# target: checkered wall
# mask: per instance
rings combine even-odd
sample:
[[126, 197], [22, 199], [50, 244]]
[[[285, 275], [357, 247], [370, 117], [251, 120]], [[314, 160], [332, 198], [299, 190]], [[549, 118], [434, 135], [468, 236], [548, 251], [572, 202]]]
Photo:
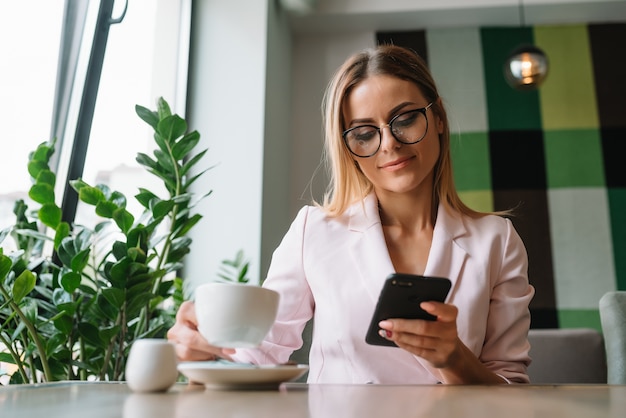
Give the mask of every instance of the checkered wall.
[[[603, 24], [599, 25], [569, 25], [510, 28], [471, 28], [377, 33], [378, 43], [393, 43], [413, 48], [425, 58], [434, 75], [450, 116], [455, 180], [461, 196], [468, 205], [479, 210], [516, 209], [512, 221], [525, 242], [529, 256], [529, 277], [537, 292], [531, 306], [533, 328], [568, 327], [592, 327], [600, 330], [598, 301], [607, 290], [626, 290], [626, 171], [621, 160], [626, 154], [626, 60], [622, 47], [626, 41], [626, 24]], [[509, 52], [522, 43], [534, 44], [546, 52], [550, 67], [548, 77], [539, 90], [522, 92], [508, 87], [503, 76], [503, 64]]]

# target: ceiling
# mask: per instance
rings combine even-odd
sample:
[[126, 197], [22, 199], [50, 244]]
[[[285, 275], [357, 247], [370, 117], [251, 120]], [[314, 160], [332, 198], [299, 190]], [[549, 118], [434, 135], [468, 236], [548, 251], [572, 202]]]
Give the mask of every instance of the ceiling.
[[301, 34], [387, 30], [428, 29], [444, 27], [509, 26], [532, 25], [543, 25], [556, 24], [626, 22], [626, 0], [522, 0], [480, 0], [291, 0], [281, 0], [283, 7], [288, 9], [292, 31]]

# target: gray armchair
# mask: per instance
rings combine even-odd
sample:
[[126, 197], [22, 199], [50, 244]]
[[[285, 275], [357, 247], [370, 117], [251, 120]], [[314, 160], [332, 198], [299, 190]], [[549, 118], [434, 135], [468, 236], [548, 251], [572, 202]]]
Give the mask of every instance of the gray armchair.
[[607, 383], [607, 369], [603, 336], [598, 330], [586, 328], [563, 328], [561, 329], [530, 329], [528, 337], [531, 346], [530, 353], [532, 362], [528, 369], [528, 373], [531, 384], [574, 384]]
[[603, 295], [599, 302], [599, 308], [602, 327], [605, 341], [607, 362], [608, 366], [608, 384], [626, 384], [626, 291], [612, 291]]

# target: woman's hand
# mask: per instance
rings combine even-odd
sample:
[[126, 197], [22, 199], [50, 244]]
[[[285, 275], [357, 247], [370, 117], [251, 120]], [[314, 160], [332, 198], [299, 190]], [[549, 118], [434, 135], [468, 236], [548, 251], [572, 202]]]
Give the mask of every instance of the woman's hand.
[[218, 358], [223, 358], [231, 360], [230, 355], [235, 353], [234, 349], [221, 348], [210, 345], [199, 332], [197, 326], [198, 323], [195, 311], [195, 306], [193, 302], [186, 301], [182, 303], [176, 317], [176, 322], [172, 328], [168, 330], [167, 337], [169, 341], [175, 344], [176, 354], [180, 361], [191, 361], [214, 360]]
[[458, 337], [456, 322], [458, 310], [454, 305], [435, 302], [421, 302], [420, 307], [429, 313], [437, 317], [436, 321], [408, 319], [391, 319], [382, 321], [378, 324], [381, 329], [381, 336], [395, 342], [401, 348], [428, 361], [436, 368], [446, 368], [455, 363], [462, 351], [462, 343]]
[[456, 325], [458, 310], [454, 305], [437, 302], [423, 302], [419, 305], [427, 312], [437, 317], [436, 321], [400, 319], [391, 319], [380, 322], [381, 336], [393, 341], [403, 349], [430, 362], [432, 366], [438, 369], [442, 382], [452, 384], [498, 384], [507, 383], [504, 378], [495, 374], [489, 370], [484, 365], [459, 338]]

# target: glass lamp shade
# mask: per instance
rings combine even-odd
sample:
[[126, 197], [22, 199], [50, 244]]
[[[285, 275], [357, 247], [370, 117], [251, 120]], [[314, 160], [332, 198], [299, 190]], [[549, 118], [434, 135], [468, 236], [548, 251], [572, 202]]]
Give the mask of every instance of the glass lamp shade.
[[513, 50], [509, 55], [504, 65], [504, 72], [506, 80], [513, 88], [520, 90], [531, 90], [537, 88], [546, 78], [548, 71], [548, 60], [546, 54], [540, 49], [534, 46], [528, 45], [523, 45]]

